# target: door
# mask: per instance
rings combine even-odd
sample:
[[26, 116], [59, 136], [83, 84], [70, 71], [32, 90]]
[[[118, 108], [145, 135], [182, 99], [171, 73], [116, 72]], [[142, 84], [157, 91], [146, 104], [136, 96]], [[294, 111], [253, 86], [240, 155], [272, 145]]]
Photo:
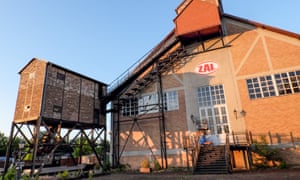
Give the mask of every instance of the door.
[[207, 136], [206, 134], [206, 139], [216, 145], [223, 144], [227, 143], [226, 142], [226, 133], [229, 133], [230, 130], [228, 120], [228, 115], [226, 105], [224, 92], [223, 85], [218, 85], [214, 86], [207, 86], [198, 88], [198, 97], [199, 107], [200, 123], [206, 123], [208, 127]]
[[227, 114], [226, 107], [224, 106], [215, 106], [217, 107], [212, 107], [200, 108], [200, 117], [201, 123], [205, 123], [208, 125], [208, 129], [206, 137], [207, 137], [207, 140], [213, 142], [214, 145], [223, 144], [226, 142], [226, 133], [229, 133], [229, 128]]

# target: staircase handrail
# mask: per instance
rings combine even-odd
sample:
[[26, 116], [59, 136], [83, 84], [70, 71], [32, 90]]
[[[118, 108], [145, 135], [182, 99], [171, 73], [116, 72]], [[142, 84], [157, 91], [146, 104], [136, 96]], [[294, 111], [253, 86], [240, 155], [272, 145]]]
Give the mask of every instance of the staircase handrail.
[[116, 87], [127, 79], [128, 79], [128, 78], [136, 67], [143, 61], [145, 60], [145, 56], [146, 57], [152, 52], [154, 48], [151, 49], [135, 62], [128, 68], [115, 79], [110, 83], [109, 83], [107, 92], [109, 93]]

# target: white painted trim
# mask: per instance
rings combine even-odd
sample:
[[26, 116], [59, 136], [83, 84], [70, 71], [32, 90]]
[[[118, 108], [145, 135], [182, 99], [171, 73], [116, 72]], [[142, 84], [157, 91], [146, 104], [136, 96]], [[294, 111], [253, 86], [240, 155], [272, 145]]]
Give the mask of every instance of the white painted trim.
[[256, 46], [256, 45], [261, 37], [260, 36], [259, 34], [254, 40], [252, 43], [251, 47], [249, 49], [243, 58], [238, 68], [236, 69], [235, 76], [237, 76], [241, 69], [244, 65], [246, 61], [247, 61], [253, 50]]

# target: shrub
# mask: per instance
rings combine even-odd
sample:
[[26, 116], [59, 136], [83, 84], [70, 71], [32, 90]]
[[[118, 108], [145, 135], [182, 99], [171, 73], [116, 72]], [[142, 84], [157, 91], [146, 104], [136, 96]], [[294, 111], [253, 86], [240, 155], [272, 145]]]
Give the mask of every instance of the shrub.
[[25, 174], [23, 175], [22, 175], [21, 179], [24, 180], [30, 180], [30, 176]]
[[[258, 168], [266, 168], [270, 167], [269, 162], [271, 162], [273, 167], [278, 167], [282, 166], [283, 167], [285, 163], [280, 156], [280, 151], [277, 149], [273, 148], [267, 144], [266, 136], [261, 136], [259, 142], [254, 142], [254, 147], [253, 152], [260, 156], [255, 159], [256, 163], [254, 165]], [[276, 161], [280, 163], [281, 164], [276, 164]]]
[[122, 172], [131, 168], [132, 167], [128, 164], [120, 164], [116, 167], [116, 171]]
[[89, 171], [88, 176], [88, 180], [92, 180], [93, 178], [93, 172], [91, 171]]
[[5, 175], [4, 180], [9, 180], [16, 179], [17, 172], [15, 168], [9, 168], [6, 174]]
[[57, 179], [62, 180], [68, 179], [69, 177], [69, 172], [66, 170], [62, 172], [57, 174]]
[[[110, 171], [111, 165], [109, 160], [108, 159], [104, 162], [103, 167], [103, 171], [106, 172]], [[98, 170], [100, 168], [99, 166]]]
[[156, 160], [154, 160], [154, 170], [160, 170], [161, 168], [161, 167], [158, 161]]

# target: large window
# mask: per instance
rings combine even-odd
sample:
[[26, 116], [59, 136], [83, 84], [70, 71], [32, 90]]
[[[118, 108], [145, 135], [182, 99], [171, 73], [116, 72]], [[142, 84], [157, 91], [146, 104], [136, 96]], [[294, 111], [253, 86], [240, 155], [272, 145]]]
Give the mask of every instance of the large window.
[[148, 94], [150, 95], [145, 95], [140, 97], [138, 101], [138, 110], [139, 114], [152, 113], [158, 112], [159, 109], [157, 103], [158, 105], [158, 95], [156, 94]]
[[250, 98], [252, 99], [265, 97], [274, 96], [276, 95], [275, 90], [273, 83], [272, 76], [262, 76], [260, 77], [251, 79], [247, 79], [247, 85], [249, 93]]
[[213, 86], [207, 86], [199, 87], [197, 90], [199, 108], [200, 118], [201, 123], [207, 123], [209, 129], [211, 134], [220, 134], [229, 133], [228, 118], [226, 107], [225, 95], [223, 85], [217, 85]]
[[122, 115], [125, 116], [135, 116], [133, 115], [137, 114], [138, 111], [137, 110], [138, 102], [137, 104], [137, 99], [129, 99], [125, 101], [122, 104]]
[[246, 80], [250, 99], [264, 98], [267, 97], [274, 96], [278, 96], [288, 94], [299, 93], [300, 91], [300, 71], [290, 71], [292, 72], [279, 73], [277, 74], [258, 77]]
[[276, 85], [277, 85], [279, 95], [290, 94], [295, 93], [299, 93], [300, 83], [300, 71], [294, 71], [296, 72], [291, 72], [285, 73], [275, 74]]
[[[158, 95], [157, 93], [154, 93], [150, 94], [140, 96], [138, 99], [131, 99], [127, 101], [122, 104], [122, 115], [125, 116], [131, 116], [141, 114], [146, 114], [159, 112], [159, 108], [158, 103], [159, 102]], [[168, 91], [163, 94], [164, 101], [164, 110], [169, 111], [175, 110], [179, 109], [178, 95], [178, 91]]]
[[164, 95], [165, 110], [170, 111], [179, 109], [178, 96], [178, 95], [177, 91], [167, 91], [169, 92], [165, 92]]

